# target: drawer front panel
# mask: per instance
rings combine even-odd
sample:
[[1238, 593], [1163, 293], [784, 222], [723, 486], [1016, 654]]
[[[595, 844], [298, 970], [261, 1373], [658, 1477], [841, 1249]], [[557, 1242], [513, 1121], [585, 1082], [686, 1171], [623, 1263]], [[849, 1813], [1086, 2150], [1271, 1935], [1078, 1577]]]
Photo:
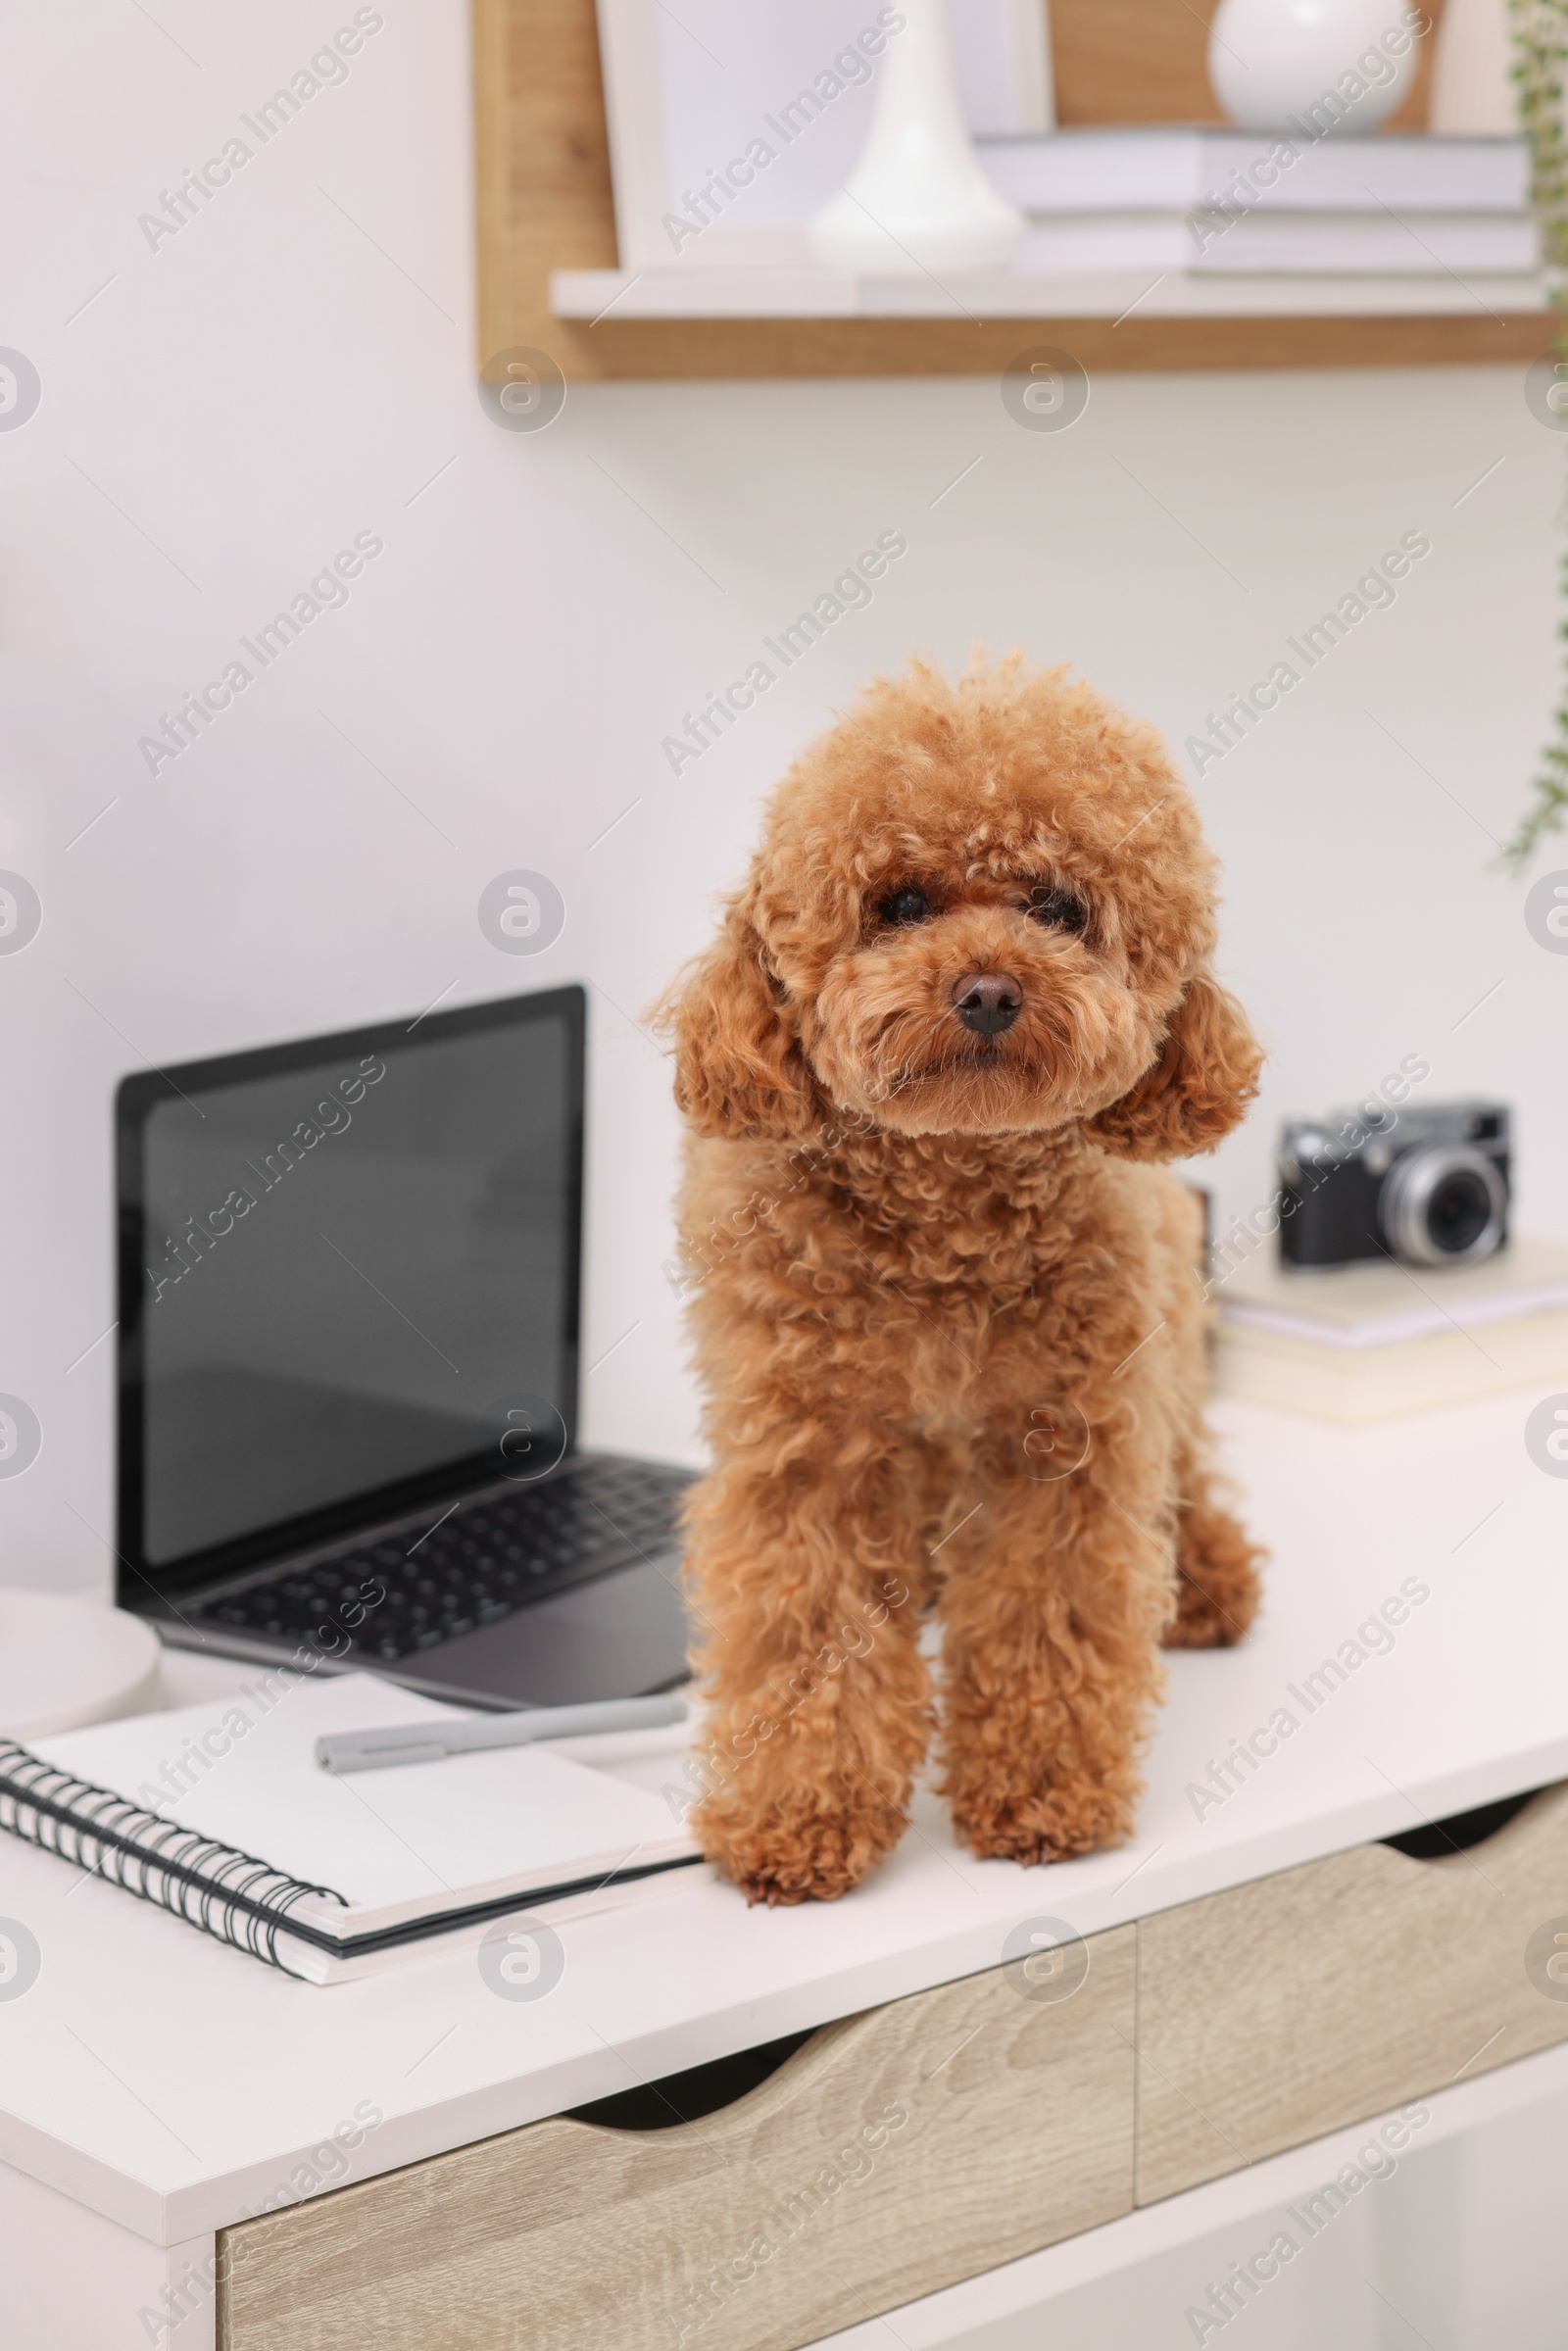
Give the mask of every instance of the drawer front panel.
[[1568, 1784], [1544, 1791], [1499, 1833], [1471, 1850], [1421, 1863], [1381, 1845], [1364, 1846], [1143, 1921], [1139, 1929], [1140, 2028], [1138, 2202], [1152, 2201], [1568, 2037], [1568, 2002], [1539, 1989], [1526, 1967], [1526, 1944], [1544, 1923], [1568, 1913]]
[[1132, 2209], [1136, 1933], [1130, 1926], [1089, 1939], [1089, 1975], [1068, 1999], [1051, 1999], [1010, 1964], [826, 2028], [757, 2089], [723, 2112], [657, 2133], [625, 2133], [559, 2117], [225, 2231], [220, 2342], [228, 2351], [643, 2351], [701, 2341], [705, 2351], [787, 2351]]

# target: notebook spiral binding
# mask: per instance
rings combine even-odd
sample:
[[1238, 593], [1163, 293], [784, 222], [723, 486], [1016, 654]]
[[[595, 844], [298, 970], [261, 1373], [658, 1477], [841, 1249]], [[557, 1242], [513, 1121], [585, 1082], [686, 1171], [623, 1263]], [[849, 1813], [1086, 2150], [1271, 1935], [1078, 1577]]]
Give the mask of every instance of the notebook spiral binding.
[[0, 1738], [0, 1827], [178, 1916], [210, 1935], [303, 1980], [303, 1974], [278, 1954], [277, 1937], [296, 1903], [312, 1894], [348, 1906], [340, 1892], [290, 1878], [264, 1862], [63, 1771], [16, 1742]]

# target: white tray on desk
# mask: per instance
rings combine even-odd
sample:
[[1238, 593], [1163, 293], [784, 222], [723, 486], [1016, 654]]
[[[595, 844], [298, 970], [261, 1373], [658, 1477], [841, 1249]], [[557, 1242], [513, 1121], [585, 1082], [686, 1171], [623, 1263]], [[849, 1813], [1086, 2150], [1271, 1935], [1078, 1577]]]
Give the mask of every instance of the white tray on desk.
[[0, 1734], [22, 1741], [150, 1709], [159, 1704], [161, 1646], [152, 1626], [134, 1615], [86, 1598], [24, 1590], [0, 1590]]

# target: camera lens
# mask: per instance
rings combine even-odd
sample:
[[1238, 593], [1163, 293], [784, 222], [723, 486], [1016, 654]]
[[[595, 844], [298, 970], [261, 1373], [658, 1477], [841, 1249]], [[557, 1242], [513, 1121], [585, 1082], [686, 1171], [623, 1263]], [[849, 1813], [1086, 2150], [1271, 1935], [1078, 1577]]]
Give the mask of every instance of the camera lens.
[[1450, 1172], [1436, 1185], [1430, 1197], [1427, 1214], [1428, 1229], [1435, 1246], [1449, 1256], [1467, 1253], [1488, 1226], [1492, 1213], [1491, 1198], [1483, 1182], [1468, 1170]]
[[1467, 1148], [1436, 1147], [1409, 1151], [1396, 1161], [1386, 1181], [1380, 1204], [1386, 1237], [1394, 1254], [1409, 1262], [1426, 1265], [1472, 1261], [1489, 1255], [1501, 1242], [1506, 1202], [1503, 1183], [1494, 1162], [1485, 1155]]

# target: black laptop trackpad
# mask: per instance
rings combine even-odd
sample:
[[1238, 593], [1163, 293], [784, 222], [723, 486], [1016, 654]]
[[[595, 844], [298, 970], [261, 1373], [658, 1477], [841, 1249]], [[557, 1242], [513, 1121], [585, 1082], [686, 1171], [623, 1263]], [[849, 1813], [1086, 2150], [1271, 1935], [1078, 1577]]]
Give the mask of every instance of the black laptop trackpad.
[[644, 1694], [671, 1687], [687, 1677], [688, 1619], [674, 1581], [678, 1558], [672, 1552], [657, 1565], [647, 1562], [610, 1573], [514, 1611], [507, 1618], [389, 1668], [368, 1659], [373, 1670], [435, 1695], [489, 1704], [564, 1704]]

